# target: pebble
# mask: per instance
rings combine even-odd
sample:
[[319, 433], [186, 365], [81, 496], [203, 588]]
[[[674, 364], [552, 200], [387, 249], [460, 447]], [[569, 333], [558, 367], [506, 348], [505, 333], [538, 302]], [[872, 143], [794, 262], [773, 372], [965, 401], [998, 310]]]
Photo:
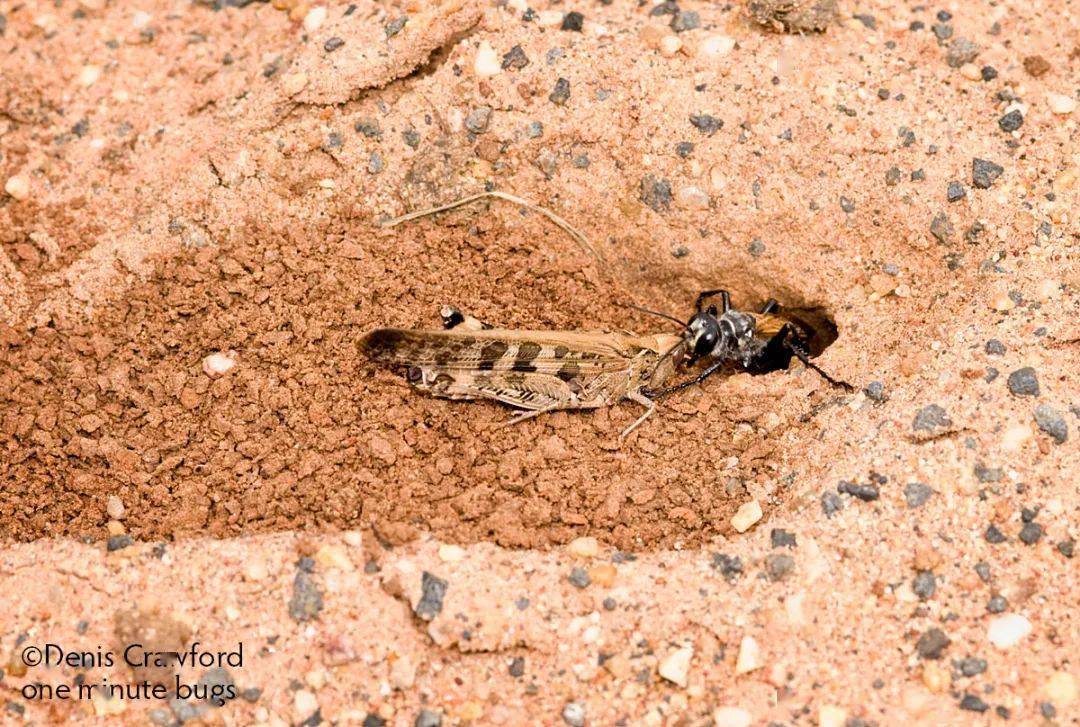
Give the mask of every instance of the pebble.
[[313, 8], [304, 16], [303, 23], [304, 28], [308, 33], [312, 33], [322, 26], [326, 19], [328, 14], [328, 9], [324, 6], [318, 6]]
[[328, 39], [324, 44], [324, 50], [328, 53], [336, 51], [345, 45], [345, 41], [341, 38], [336, 36]]
[[994, 339], [989, 339], [984, 346], [984, 350], [987, 355], [998, 356], [1003, 356], [1006, 352], [1006, 347], [1000, 340]]
[[1047, 102], [1050, 109], [1054, 114], [1061, 115], [1068, 115], [1073, 113], [1078, 107], [1078, 102], [1075, 98], [1051, 92], [1047, 94]]
[[383, 29], [387, 40], [397, 35], [405, 27], [408, 22], [408, 16], [401, 16], [387, 22]]
[[297, 722], [303, 722], [312, 716], [319, 708], [318, 701], [315, 695], [308, 690], [300, 689], [295, 692], [293, 699], [293, 704], [294, 720]]
[[474, 71], [477, 76], [484, 77], [490, 77], [501, 73], [502, 65], [495, 50], [491, 44], [487, 41], [483, 41], [479, 44], [474, 61]]
[[421, 620], [431, 621], [441, 613], [446, 592], [448, 588], [448, 582], [428, 572], [423, 571], [421, 581], [421, 597], [413, 611]]
[[724, 124], [723, 120], [717, 118], [709, 114], [700, 114], [696, 115], [691, 115], [689, 119], [692, 125], [697, 129], [705, 134], [710, 135], [722, 129]]
[[444, 562], [459, 562], [465, 558], [466, 553], [465, 549], [460, 546], [452, 544], [441, 544], [438, 549], [438, 557]]
[[913, 580], [912, 586], [914, 593], [923, 601], [930, 599], [936, 591], [936, 579], [932, 572], [928, 571], [920, 571]]
[[818, 712], [817, 727], [847, 727], [850, 723], [846, 709], [836, 705], [822, 705]]
[[486, 106], [482, 106], [472, 110], [466, 118], [464, 122], [465, 127], [471, 132], [478, 134], [485, 132], [487, 130], [492, 114], [492, 109]]
[[228, 373], [236, 366], [237, 360], [237, 353], [231, 350], [226, 352], [217, 352], [207, 355], [202, 362], [202, 368], [205, 374], [213, 379], [222, 376]]
[[313, 576], [304, 570], [299, 570], [296, 575], [293, 584], [293, 593], [288, 605], [289, 616], [298, 622], [305, 622], [317, 618], [323, 607], [323, 596]]
[[568, 577], [568, 581], [577, 588], [582, 589], [590, 585], [591, 579], [586, 569], [579, 567], [573, 567]]
[[1019, 539], [1027, 545], [1034, 545], [1041, 539], [1044, 533], [1042, 526], [1034, 522], [1026, 522], [1023, 526], [1019, 534]]
[[934, 660], [942, 658], [944, 650], [949, 646], [951, 642], [947, 635], [939, 628], [934, 627], [929, 629], [921, 635], [916, 644], [916, 650], [921, 658], [926, 659]]
[[716, 60], [727, 55], [735, 48], [736, 42], [734, 38], [722, 35], [711, 35], [704, 38], [697, 46], [696, 57], [702, 60]]
[[572, 556], [583, 558], [595, 558], [599, 553], [599, 542], [595, 537], [589, 536], [575, 538], [567, 546], [567, 550]]
[[988, 543], [995, 544], [1001, 544], [1007, 540], [1006, 536], [1004, 535], [996, 525], [991, 524], [986, 530], [984, 534], [984, 538]]
[[986, 702], [976, 695], [972, 694], [965, 694], [959, 704], [960, 709], [982, 713], [988, 710], [989, 706]]
[[659, 41], [659, 50], [662, 56], [666, 58], [673, 58], [681, 49], [683, 45], [683, 41], [678, 37], [674, 35], [666, 35]]
[[1042, 688], [1043, 693], [1049, 701], [1060, 707], [1066, 707], [1072, 704], [1080, 696], [1076, 679], [1072, 674], [1066, 671], [1057, 671], [1052, 674]]
[[795, 569], [795, 561], [792, 556], [785, 554], [771, 554], [765, 558], [765, 567], [767, 576], [771, 582], [778, 582], [787, 579]]
[[106, 542], [107, 552], [113, 552], [127, 548], [134, 544], [133, 539], [128, 535], [115, 535], [108, 538]]
[[88, 87], [94, 84], [100, 78], [101, 72], [100, 67], [93, 65], [87, 65], [82, 67], [77, 80], [80, 86]]
[[981, 189], [987, 189], [1005, 172], [1003, 167], [993, 162], [984, 159], [974, 158], [972, 162], [972, 180], [975, 187]]
[[701, 24], [700, 14], [695, 11], [682, 11], [675, 14], [669, 26], [677, 33], [683, 32], [699, 28]]
[[998, 617], [992, 620], [988, 626], [987, 637], [994, 646], [1000, 649], [1007, 649], [1019, 643], [1032, 633], [1033, 627], [1028, 619], [1022, 615], [1014, 613]]
[[680, 207], [687, 209], [705, 210], [709, 209], [710, 203], [710, 199], [707, 193], [695, 186], [688, 186], [680, 189], [676, 195], [676, 200]]
[[954, 233], [954, 228], [948, 215], [944, 212], [940, 212], [934, 216], [931, 222], [930, 229], [931, 234], [942, 244], [948, 244]]
[[1040, 389], [1036, 372], [1033, 367], [1024, 367], [1013, 372], [1008, 376], [1007, 383], [1008, 388], [1011, 393], [1017, 396], [1039, 396]]
[[694, 652], [693, 646], [687, 644], [669, 654], [658, 666], [658, 672], [661, 677], [683, 688], [687, 687], [689, 668]]
[[426, 708], [419, 712], [413, 724], [413, 727], [442, 727], [442, 714]]
[[776, 548], [785, 547], [791, 549], [797, 548], [797, 539], [795, 534], [782, 529], [773, 529], [770, 533], [770, 541], [771, 547]]
[[1047, 404], [1039, 404], [1034, 411], [1034, 418], [1039, 429], [1052, 437], [1057, 444], [1063, 444], [1068, 438], [1068, 426], [1062, 414], [1055, 408]]
[[744, 636], [741, 641], [735, 667], [736, 674], [744, 674], [762, 668], [764, 665], [760, 647], [757, 641], [752, 636]]
[[308, 78], [306, 74], [302, 73], [291, 73], [282, 77], [282, 92], [287, 96], [292, 96], [298, 93], [304, 89], [308, 82]]
[[1013, 109], [998, 119], [998, 124], [1001, 129], [1006, 132], [1010, 132], [1018, 130], [1023, 124], [1024, 119], [1023, 115], [1019, 109]]
[[979, 48], [975, 43], [965, 38], [959, 37], [950, 41], [946, 55], [946, 60], [949, 67], [956, 68], [960, 68], [965, 64], [970, 63], [975, 60], [979, 53]]
[[950, 202], [955, 202], [963, 199], [966, 195], [966, 191], [962, 183], [958, 181], [949, 181], [947, 188], [947, 200]]
[[566, 78], [559, 77], [556, 83], [553, 90], [549, 96], [549, 100], [556, 105], [561, 106], [565, 105], [571, 96], [570, 83]]
[[959, 661], [957, 665], [962, 675], [966, 677], [976, 676], [983, 673], [987, 670], [988, 662], [984, 659], [971, 657], [967, 657]]
[[106, 511], [109, 517], [115, 520], [122, 520], [125, 516], [125, 508], [121, 499], [115, 495], [108, 495], [106, 503]]
[[1004, 596], [996, 595], [989, 600], [986, 607], [988, 612], [994, 614], [1003, 613], [1007, 608], [1008, 604]]
[[921, 409], [917, 412], [912, 425], [914, 431], [923, 431], [934, 432], [942, 430], [952, 426], [953, 422], [945, 410], [940, 405], [932, 404]]
[[30, 191], [30, 183], [27, 177], [20, 175], [16, 175], [7, 179], [4, 189], [7, 194], [18, 201], [24, 201], [29, 197]]
[[925, 504], [933, 494], [933, 490], [927, 484], [918, 482], [913, 482], [906, 485], [904, 491], [904, 497], [909, 508], [918, 508]]
[[562, 19], [561, 26], [561, 30], [581, 33], [583, 27], [584, 17], [582, 13], [576, 11], [572, 11], [565, 14]]
[[750, 727], [753, 722], [753, 716], [743, 708], [727, 706], [714, 710], [713, 715], [713, 721], [714, 727]]
[[671, 184], [665, 179], [660, 179], [650, 174], [643, 177], [640, 184], [640, 200], [658, 213], [669, 211], [672, 198]]
[[519, 678], [525, 674], [525, 659], [522, 657], [514, 657], [508, 667], [508, 673], [515, 678]]
[[501, 68], [505, 70], [519, 70], [529, 65], [530, 61], [520, 45], [514, 45], [503, 57], [501, 64]]
[[841, 481], [837, 487], [837, 491], [842, 494], [847, 494], [866, 502], [874, 501], [879, 499], [880, 495], [878, 487], [872, 484], [862, 485], [847, 481]]
[[562, 711], [562, 718], [565, 723], [571, 727], [584, 727], [586, 720], [586, 715], [584, 706], [579, 703], [571, 702], [565, 705]]
[[823, 512], [826, 516], [831, 518], [832, 516], [843, 509], [843, 501], [836, 492], [826, 491], [821, 495], [821, 504]]
[[735, 530], [740, 533], [745, 532], [762, 518], [763, 514], [760, 504], [757, 500], [752, 500], [740, 506], [730, 522]]

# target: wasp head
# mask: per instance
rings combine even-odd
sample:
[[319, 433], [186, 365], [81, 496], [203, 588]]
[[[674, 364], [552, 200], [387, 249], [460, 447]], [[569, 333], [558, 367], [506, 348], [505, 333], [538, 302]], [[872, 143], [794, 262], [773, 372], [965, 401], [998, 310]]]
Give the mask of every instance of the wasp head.
[[690, 345], [689, 359], [691, 363], [701, 358], [720, 359], [744, 358], [752, 347], [755, 331], [755, 318], [750, 314], [732, 309], [718, 315], [713, 309], [696, 313], [687, 324], [687, 334]]

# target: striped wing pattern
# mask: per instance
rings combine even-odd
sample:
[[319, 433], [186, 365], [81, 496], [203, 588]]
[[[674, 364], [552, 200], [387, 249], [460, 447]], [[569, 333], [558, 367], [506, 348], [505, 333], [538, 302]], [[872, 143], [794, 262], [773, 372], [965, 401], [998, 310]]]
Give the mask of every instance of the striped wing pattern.
[[615, 333], [568, 332], [491, 329], [472, 331], [436, 330], [417, 330], [388, 328], [373, 330], [362, 339], [360, 346], [373, 360], [386, 364], [436, 369], [450, 372], [455, 371], [545, 373], [567, 380], [578, 376], [625, 370], [628, 361], [643, 349], [632, 342], [630, 337]]

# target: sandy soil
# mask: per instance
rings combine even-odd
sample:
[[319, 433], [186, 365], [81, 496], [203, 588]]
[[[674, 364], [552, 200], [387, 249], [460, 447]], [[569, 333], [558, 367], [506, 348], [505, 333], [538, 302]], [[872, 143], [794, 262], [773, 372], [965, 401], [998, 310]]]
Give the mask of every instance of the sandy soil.
[[[842, 5], [823, 33], [782, 32], [829, 16], [827, 2], [778, 16], [766, 4], [558, 4], [337, 4], [0, 0], [0, 586], [3, 721], [246, 724], [820, 724], [1080, 724], [1080, 584], [1074, 552], [1080, 516], [1080, 271], [1078, 253], [1080, 18], [1068, 1]], [[860, 389], [845, 395], [805, 369], [715, 378], [669, 401], [623, 445], [617, 434], [640, 413], [636, 406], [549, 415], [505, 429], [506, 407], [425, 398], [357, 353], [357, 337], [375, 326], [432, 326], [447, 302], [493, 324], [529, 328], [665, 330], [628, 302], [687, 316], [697, 290], [724, 285], [745, 308], [769, 298], [829, 314], [840, 334], [817, 363]], [[219, 709], [198, 699], [34, 699], [35, 685], [128, 684], [163, 677], [116, 665], [24, 665], [27, 646], [116, 653], [137, 640], [168, 650], [244, 647], [241, 666], [180, 668], [184, 684], [235, 684], [237, 698]], [[379, 220], [493, 187], [527, 197], [572, 221], [603, 256], [600, 263], [545, 218], [496, 201], [383, 230]], [[746, 532], [735, 514], [761, 509]]]

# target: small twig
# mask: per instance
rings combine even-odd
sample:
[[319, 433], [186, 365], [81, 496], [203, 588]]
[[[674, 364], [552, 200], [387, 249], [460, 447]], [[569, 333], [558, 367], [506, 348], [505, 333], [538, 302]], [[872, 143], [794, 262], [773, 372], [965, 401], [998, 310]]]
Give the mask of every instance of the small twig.
[[566, 232], [587, 252], [599, 261], [604, 261], [585, 236], [561, 217], [547, 209], [531, 203], [524, 199], [508, 193], [499, 191], [488, 191], [467, 196], [452, 202], [440, 206], [416, 211], [394, 218], [380, 222], [380, 226], [389, 228], [405, 222], [457, 208], [478, 200], [488, 198], [496, 198], [514, 203], [544, 216]]

